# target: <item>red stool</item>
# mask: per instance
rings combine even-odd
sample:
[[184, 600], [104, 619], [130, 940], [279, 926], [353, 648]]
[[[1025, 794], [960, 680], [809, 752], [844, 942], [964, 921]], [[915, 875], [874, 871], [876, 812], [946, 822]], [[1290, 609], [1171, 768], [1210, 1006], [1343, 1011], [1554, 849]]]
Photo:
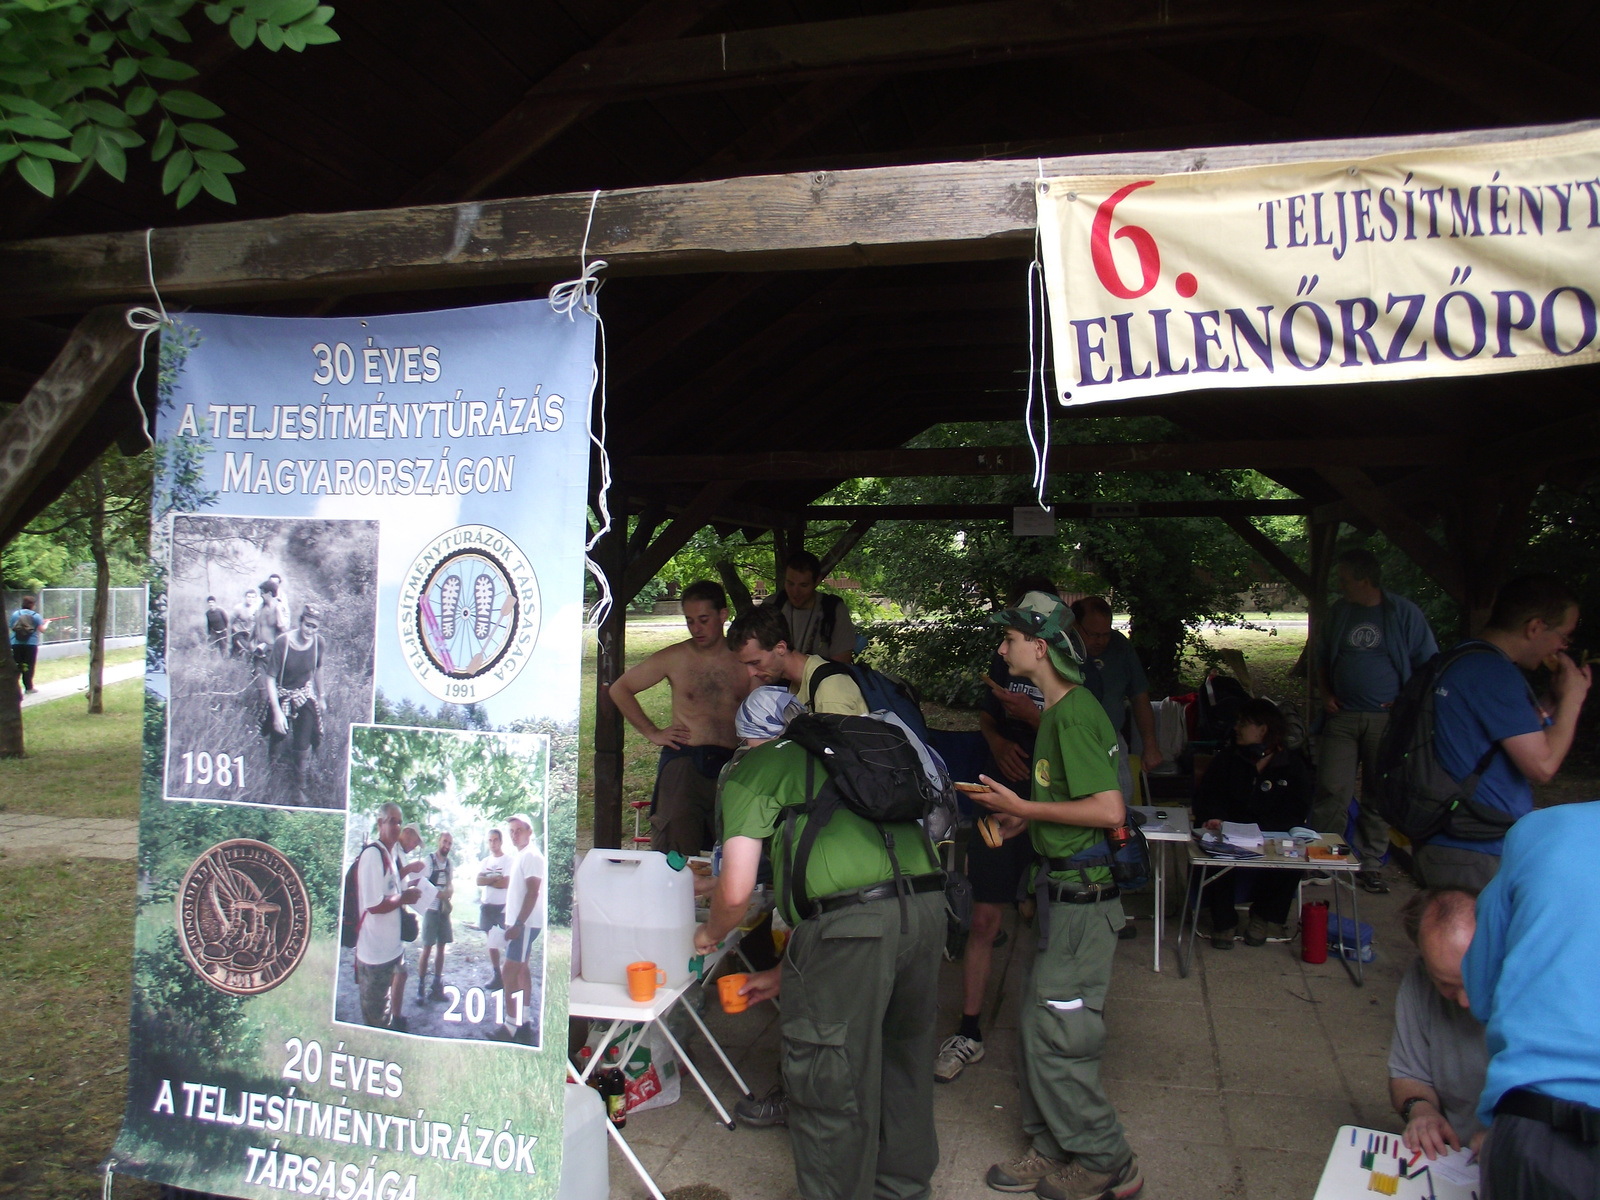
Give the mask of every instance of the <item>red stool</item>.
[[634, 832], [632, 840], [635, 847], [642, 845], [648, 846], [652, 840], [650, 836], [641, 834], [641, 817], [650, 807], [651, 801], [647, 799], [630, 801], [630, 806], [634, 811]]

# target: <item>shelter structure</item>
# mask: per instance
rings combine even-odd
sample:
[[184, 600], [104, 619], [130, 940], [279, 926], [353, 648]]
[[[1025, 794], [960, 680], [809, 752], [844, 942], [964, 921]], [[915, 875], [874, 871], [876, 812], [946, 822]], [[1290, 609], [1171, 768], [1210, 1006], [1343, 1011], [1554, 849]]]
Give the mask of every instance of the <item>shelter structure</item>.
[[[1027, 475], [1034, 465], [1026, 446], [907, 450], [904, 444], [938, 421], [1015, 419], [1022, 406], [1028, 357], [1026, 264], [1033, 254], [1037, 176], [1164, 173], [1508, 140], [1600, 118], [1586, 47], [1600, 31], [1600, 4], [1534, 0], [1522, 6], [1145, 0], [1096, 10], [1049, 0], [996, 0], [943, 7], [901, 0], [629, 0], [517, 4], [353, 1], [338, 8], [342, 43], [295, 56], [238, 55], [226, 32], [196, 20], [194, 60], [246, 162], [236, 211], [204, 197], [175, 214], [148, 163], [49, 203], [8, 174], [0, 194], [0, 530], [8, 540], [113, 441], [133, 453], [144, 441], [125, 383], [139, 351], [124, 309], [152, 302], [152, 278], [166, 304], [288, 315], [415, 310], [527, 297], [577, 273], [580, 253], [604, 261], [614, 513], [637, 515], [598, 547], [619, 602], [631, 598], [700, 527], [771, 532], [778, 562], [820, 520], [850, 522], [821, 558], [833, 567], [877, 520], [957, 516], [946, 509], [817, 506], [838, 481], [860, 476]], [[1257, 468], [1300, 499], [1141, 505], [1136, 515], [1208, 515], [1226, 523], [1317, 607], [1341, 520], [1381, 530], [1460, 603], [1468, 621], [1484, 612], [1542, 480], [1591, 470], [1600, 454], [1597, 374], [1582, 368], [1418, 383], [1182, 394], [1117, 405], [1116, 413], [1164, 416], [1175, 433], [1163, 443], [1057, 446], [1050, 470], [1138, 472]], [[605, 690], [623, 664], [622, 604], [602, 631], [594, 773], [597, 845], [619, 840], [623, 725]], [[1312, 519], [1311, 562], [1295, 563], [1249, 522], [1266, 511], [1300, 513]], [[1096, 409], [1058, 409], [1057, 422], [1104, 414]]]

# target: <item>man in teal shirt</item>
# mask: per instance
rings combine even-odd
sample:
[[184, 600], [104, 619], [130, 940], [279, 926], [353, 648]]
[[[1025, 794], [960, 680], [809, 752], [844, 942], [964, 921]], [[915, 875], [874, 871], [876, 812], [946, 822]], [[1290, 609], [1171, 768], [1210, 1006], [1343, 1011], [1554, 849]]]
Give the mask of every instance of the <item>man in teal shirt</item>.
[[[786, 818], [808, 799], [808, 764], [815, 788], [826, 783], [825, 768], [796, 742], [782, 737], [784, 715], [773, 713], [768, 738], [745, 736], [751, 749], [730, 768], [721, 785], [722, 864], [708, 922], [695, 930], [696, 951], [708, 952], [745, 918], [765, 840], [771, 839], [774, 886], [783, 916], [794, 928], [781, 967], [751, 975], [741, 991], [754, 1003], [782, 994], [782, 1071], [799, 1194], [807, 1200], [920, 1200], [927, 1195], [939, 1155], [933, 1115], [933, 1075], [938, 977], [946, 931], [942, 874], [921, 828], [914, 821], [877, 826], [841, 806], [818, 832], [801, 881], [786, 881], [793, 850], [805, 832], [807, 817]], [[745, 701], [735, 724], [745, 729], [769, 689], [762, 688]], [[898, 896], [884, 833], [891, 837], [904, 882]]]
[[1047, 1200], [1129, 1200], [1142, 1190], [1143, 1177], [1099, 1078], [1105, 1033], [1102, 1016], [1118, 934], [1126, 920], [1108, 867], [1074, 868], [1066, 860], [1103, 842], [1106, 830], [1122, 826], [1127, 814], [1118, 782], [1118, 740], [1100, 703], [1083, 684], [1082, 666], [1067, 636], [1073, 615], [1057, 596], [1030, 591], [1017, 606], [994, 615], [990, 621], [1007, 627], [1000, 651], [1013, 675], [1030, 680], [1046, 700], [1032, 758], [1032, 800], [1024, 800], [1000, 781], [980, 776], [994, 791], [972, 797], [998, 811], [1002, 834], [1008, 836], [1026, 826], [1047, 877], [1037, 884], [1045, 940], [1023, 993], [1019, 1026], [1023, 1127], [1032, 1140], [1031, 1152], [1016, 1161], [992, 1165], [985, 1180], [991, 1188], [1007, 1192], [1034, 1192]]

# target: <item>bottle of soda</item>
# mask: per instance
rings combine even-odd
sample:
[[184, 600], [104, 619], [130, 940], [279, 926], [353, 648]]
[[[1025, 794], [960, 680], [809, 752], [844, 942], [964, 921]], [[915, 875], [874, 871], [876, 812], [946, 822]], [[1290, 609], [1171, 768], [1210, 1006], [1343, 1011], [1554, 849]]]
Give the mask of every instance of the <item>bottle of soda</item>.
[[600, 1091], [605, 1102], [608, 1116], [616, 1128], [623, 1128], [626, 1124], [626, 1077], [620, 1067], [610, 1067], [601, 1072], [602, 1076]]

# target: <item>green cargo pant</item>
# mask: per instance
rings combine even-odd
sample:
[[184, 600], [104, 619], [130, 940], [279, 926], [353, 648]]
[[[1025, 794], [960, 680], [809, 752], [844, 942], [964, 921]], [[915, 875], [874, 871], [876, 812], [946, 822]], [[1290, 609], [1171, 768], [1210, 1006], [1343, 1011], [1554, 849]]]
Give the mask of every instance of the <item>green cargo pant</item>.
[[1111, 1172], [1120, 1168], [1132, 1154], [1100, 1080], [1100, 1061], [1105, 1041], [1103, 1010], [1119, 931], [1126, 922], [1119, 898], [1092, 904], [1049, 904], [1047, 945], [1035, 957], [1029, 981], [1022, 992], [1019, 1028], [1023, 1126], [1037, 1152], [1056, 1159], [1077, 1158], [1089, 1171]]
[[793, 933], [782, 967], [782, 1075], [789, 1102], [789, 1128], [800, 1195], [807, 1200], [908, 1200], [927, 1196], [939, 1156], [933, 1113], [937, 985], [947, 927], [942, 892], [908, 897], [909, 933], [902, 934], [899, 901], [882, 899], [804, 920]]

